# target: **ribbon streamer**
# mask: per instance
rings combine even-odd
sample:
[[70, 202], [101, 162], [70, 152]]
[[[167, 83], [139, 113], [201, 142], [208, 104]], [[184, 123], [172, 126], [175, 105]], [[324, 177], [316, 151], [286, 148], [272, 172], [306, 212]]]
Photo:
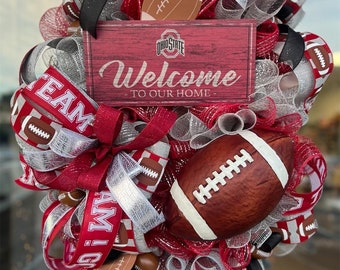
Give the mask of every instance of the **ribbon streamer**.
[[107, 174], [106, 182], [107, 186], [124, 211], [132, 221], [137, 228], [144, 233], [147, 232], [165, 221], [163, 214], [159, 214], [156, 210], [137, 187], [131, 179], [141, 172], [139, 164], [124, 152], [120, 152], [115, 157]]
[[34, 169], [41, 172], [45, 172], [54, 170], [59, 168], [65, 165], [69, 164], [72, 159], [70, 158], [63, 157], [57, 154], [51, 150], [39, 151], [31, 151], [24, 149], [23, 150], [23, 156], [29, 166]]
[[97, 22], [104, 7], [107, 1], [108, 0], [83, 0], [83, 1], [80, 12], [80, 24], [83, 29], [87, 31], [95, 38], [96, 38], [96, 28]]
[[39, 191], [46, 190], [50, 189], [50, 188], [38, 182], [34, 174], [34, 172], [32, 168], [28, 165], [22, 154], [19, 154], [19, 160], [24, 173], [23, 174], [23, 175], [16, 179], [15, 182], [20, 186], [27, 189], [32, 190]]
[[71, 130], [65, 128], [61, 128], [56, 134], [54, 138], [49, 142], [50, 149], [55, 153], [61, 156], [68, 158], [74, 158], [82, 153], [87, 150], [94, 147], [98, 144], [98, 140], [89, 138]]
[[72, 267], [70, 266], [66, 268], [65, 264], [63, 263], [62, 259], [53, 257], [49, 255], [49, 250], [52, 244], [53, 240], [59, 232], [62, 227], [65, 223], [71, 216], [75, 209], [61, 204], [57, 201], [49, 206], [46, 210], [43, 217], [41, 241], [43, 249], [43, 255], [45, 263], [49, 268], [54, 270], [63, 269], [75, 269], [79, 267], [77, 266]]

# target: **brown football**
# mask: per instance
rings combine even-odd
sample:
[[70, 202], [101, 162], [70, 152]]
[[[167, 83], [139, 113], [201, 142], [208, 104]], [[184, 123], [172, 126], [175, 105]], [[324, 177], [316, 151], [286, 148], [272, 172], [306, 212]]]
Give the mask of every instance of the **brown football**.
[[293, 168], [294, 152], [294, 146], [291, 138], [281, 133], [261, 130], [252, 131], [242, 131], [236, 135], [225, 135], [213, 141], [194, 155], [181, 171], [177, 181], [171, 186], [170, 197], [165, 207], [164, 211], [168, 228], [171, 233], [179, 237], [194, 240], [201, 240], [226, 239], [249, 230], [265, 218], [277, 205], [284, 193], [286, 185], [290, 177]]
[[157, 256], [153, 253], [143, 253], [138, 255], [135, 264], [135, 269], [152, 270], [158, 270], [160, 261], [158, 256]]
[[118, 258], [111, 262], [106, 263], [99, 268], [95, 268], [97, 269], [102, 270], [129, 270], [133, 269], [133, 266], [136, 260], [137, 254], [121, 253]]
[[52, 139], [55, 133], [55, 129], [53, 127], [46, 123], [42, 120], [36, 117], [32, 116], [29, 116], [25, 117], [22, 123], [22, 128], [25, 134], [28, 138], [28, 140], [37, 144], [45, 145], [49, 143]]
[[78, 205], [82, 200], [85, 196], [86, 194], [83, 190], [77, 189], [76, 189], [69, 192], [59, 191], [58, 200], [62, 203], [71, 207], [74, 207]]
[[192, 20], [196, 18], [198, 14], [202, 4], [202, 0], [144, 0], [143, 2], [142, 9], [141, 20]]
[[149, 186], [153, 186], [157, 184], [162, 172], [163, 168], [161, 164], [160, 164], [156, 161], [150, 158], [143, 157], [140, 162], [140, 167], [141, 165], [143, 169], [142, 171], [137, 177], [138, 181], [145, 185]]
[[113, 248], [125, 247], [128, 243], [129, 239], [126, 227], [124, 223], [124, 222], [121, 221], [119, 229], [113, 246], [115, 247]]

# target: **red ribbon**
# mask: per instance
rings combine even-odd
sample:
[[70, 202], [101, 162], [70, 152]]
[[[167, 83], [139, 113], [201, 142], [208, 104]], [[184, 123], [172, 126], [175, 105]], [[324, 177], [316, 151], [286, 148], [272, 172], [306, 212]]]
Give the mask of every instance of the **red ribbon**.
[[[112, 197], [110, 191], [104, 191], [100, 192], [89, 192], [86, 199], [83, 217], [81, 226], [72, 224], [72, 232], [76, 239], [68, 237], [62, 233], [64, 228], [75, 213], [77, 208], [59, 208], [63, 205], [58, 201], [53, 202], [45, 211], [42, 220], [43, 235], [41, 239], [43, 248], [45, 263], [52, 269], [85, 269], [101, 266], [111, 250], [117, 233], [122, 215], [122, 210], [119, 205]], [[62, 234], [61, 239], [64, 244], [64, 253], [62, 258], [56, 257], [49, 254], [52, 244]]]
[[94, 132], [99, 142], [99, 146], [83, 153], [78, 156], [62, 171], [60, 175], [54, 178], [48, 177], [39, 178], [46, 174], [35, 172], [40, 183], [47, 185], [52, 188], [61, 190], [70, 191], [76, 188], [83, 188], [92, 191], [97, 191], [102, 190], [105, 186], [105, 181], [106, 173], [115, 155], [120, 151], [127, 151], [143, 149], [161, 140], [168, 132], [176, 119], [176, 114], [160, 106], [146, 126], [134, 140], [124, 145], [115, 146], [113, 143], [121, 128], [123, 116], [122, 112], [105, 105], [100, 105], [97, 112], [93, 127]]
[[278, 40], [279, 36], [279, 29], [276, 23], [273, 22], [269, 20], [263, 23], [257, 27], [256, 42], [256, 56], [262, 58], [266, 58], [264, 57], [268, 56], [275, 46]]

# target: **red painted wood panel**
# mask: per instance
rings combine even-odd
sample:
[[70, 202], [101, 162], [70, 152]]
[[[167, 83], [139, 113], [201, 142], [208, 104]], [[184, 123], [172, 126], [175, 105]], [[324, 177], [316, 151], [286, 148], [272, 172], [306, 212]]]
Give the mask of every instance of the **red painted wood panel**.
[[147, 106], [154, 105], [164, 106], [171, 105], [195, 105], [204, 103], [237, 102], [249, 102], [254, 88], [256, 29], [255, 22], [248, 20], [197, 20], [193, 21], [118, 21], [100, 22], [97, 27], [97, 40], [85, 32], [84, 37], [85, 60], [88, 92], [98, 103], [105, 103], [112, 106], [141, 105]]

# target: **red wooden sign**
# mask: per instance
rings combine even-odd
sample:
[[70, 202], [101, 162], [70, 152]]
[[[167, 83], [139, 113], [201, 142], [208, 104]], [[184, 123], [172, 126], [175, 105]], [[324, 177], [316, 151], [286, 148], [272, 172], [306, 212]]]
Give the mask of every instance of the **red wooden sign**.
[[172, 105], [191, 105], [226, 102], [249, 102], [254, 88], [256, 27], [253, 20], [196, 20], [192, 21], [118, 21], [100, 22], [97, 26], [97, 39], [84, 32], [84, 46], [88, 93], [99, 103], [105, 103], [112, 106], [136, 105], [141, 106], [159, 105], [163, 106]]

